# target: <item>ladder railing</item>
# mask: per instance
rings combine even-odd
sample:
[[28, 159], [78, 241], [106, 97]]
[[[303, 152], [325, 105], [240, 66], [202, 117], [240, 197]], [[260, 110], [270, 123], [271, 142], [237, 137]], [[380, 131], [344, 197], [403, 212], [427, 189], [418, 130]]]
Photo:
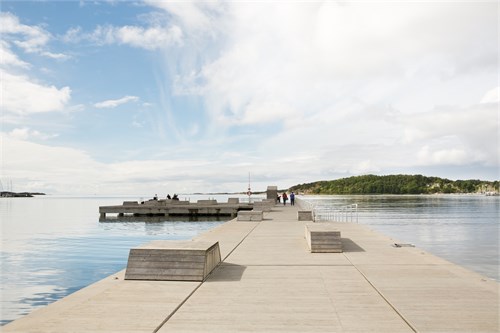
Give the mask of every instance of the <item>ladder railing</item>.
[[301, 210], [310, 210], [312, 213], [314, 222], [327, 221], [345, 222], [354, 223], [359, 223], [358, 204], [353, 204], [345, 205], [338, 207], [322, 204], [315, 203], [312, 201], [301, 199], [296, 199], [296, 200]]

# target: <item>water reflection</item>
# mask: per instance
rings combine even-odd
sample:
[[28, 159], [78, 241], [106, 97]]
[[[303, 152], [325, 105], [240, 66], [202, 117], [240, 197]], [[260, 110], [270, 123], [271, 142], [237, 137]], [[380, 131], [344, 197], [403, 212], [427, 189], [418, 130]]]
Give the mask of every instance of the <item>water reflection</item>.
[[152, 223], [169, 222], [173, 221], [178, 222], [195, 222], [228, 221], [234, 218], [229, 216], [167, 216], [163, 215], [143, 216], [125, 215], [121, 215], [111, 216], [109, 215], [104, 218], [102, 217], [99, 218], [99, 222], [103, 223], [124, 222], [132, 222], [139, 223], [137, 222]]

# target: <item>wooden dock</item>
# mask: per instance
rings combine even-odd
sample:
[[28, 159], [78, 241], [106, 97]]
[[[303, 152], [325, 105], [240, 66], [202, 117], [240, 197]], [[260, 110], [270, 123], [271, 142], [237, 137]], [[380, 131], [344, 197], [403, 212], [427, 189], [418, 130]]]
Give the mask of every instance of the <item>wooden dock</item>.
[[343, 253], [310, 253], [304, 235], [306, 221], [298, 221], [296, 207], [275, 206], [272, 211], [264, 214], [264, 220], [259, 222], [231, 220], [197, 237], [194, 242], [219, 242], [222, 261], [203, 282], [124, 280], [125, 270], [112, 275], [65, 298], [2, 327], [2, 332], [121, 332], [387, 332], [499, 332], [499, 283], [430, 254], [418, 248], [392, 246], [399, 241], [377, 233], [362, 225], [338, 222], [335, 227], [341, 232]]
[[105, 221], [108, 214], [116, 214], [120, 216], [190, 216], [194, 217], [199, 216], [230, 216], [235, 217], [239, 211], [253, 209], [253, 203], [240, 203], [237, 198], [230, 198], [227, 203], [219, 203], [215, 200], [198, 200], [195, 204], [188, 201], [170, 200], [151, 200], [141, 203], [134, 201], [125, 201], [122, 205], [104, 206], [99, 207], [100, 220]]

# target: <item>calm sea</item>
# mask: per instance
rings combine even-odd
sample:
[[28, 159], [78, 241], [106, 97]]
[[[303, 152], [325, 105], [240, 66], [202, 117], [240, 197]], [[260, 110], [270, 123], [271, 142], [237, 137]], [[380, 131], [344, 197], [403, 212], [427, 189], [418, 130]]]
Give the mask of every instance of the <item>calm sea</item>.
[[[189, 239], [224, 222], [215, 220], [184, 221], [155, 219], [130, 221], [99, 222], [98, 206], [120, 204], [126, 200], [140, 200], [140, 197], [63, 197], [41, 196], [32, 198], [0, 198], [1, 242], [0, 256], [1, 264], [1, 323], [4, 324], [125, 268], [129, 249], [154, 239]], [[324, 196], [304, 197], [319, 204], [336, 207], [358, 203], [358, 222], [403, 242], [411, 243], [430, 252], [496, 280], [500, 280], [499, 267], [499, 217], [500, 197], [434, 195], [430, 196]], [[227, 201], [228, 196], [193, 196], [182, 198], [192, 200], [214, 198], [221, 202]]]

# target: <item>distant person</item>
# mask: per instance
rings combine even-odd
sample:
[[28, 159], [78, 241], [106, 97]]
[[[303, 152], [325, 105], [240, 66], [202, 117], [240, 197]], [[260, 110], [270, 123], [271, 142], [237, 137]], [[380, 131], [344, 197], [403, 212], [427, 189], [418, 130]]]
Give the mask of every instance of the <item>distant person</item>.
[[172, 198], [172, 200], [179, 200], [179, 199], [177, 194], [174, 194]]
[[153, 200], [157, 201], [155, 200], [158, 200], [158, 197], [156, 193], [153, 199]]
[[290, 195], [290, 202], [292, 206], [294, 205], [295, 201], [295, 195], [293, 191], [292, 191]]
[[172, 199], [171, 198], [170, 194], [168, 194], [167, 197], [168, 200]]
[[281, 198], [280, 195], [277, 195], [276, 201], [278, 202], [276, 203], [280, 203], [281, 202]]
[[288, 197], [285, 191], [282, 195], [283, 203], [283, 205], [286, 205], [286, 200], [287, 202]]

